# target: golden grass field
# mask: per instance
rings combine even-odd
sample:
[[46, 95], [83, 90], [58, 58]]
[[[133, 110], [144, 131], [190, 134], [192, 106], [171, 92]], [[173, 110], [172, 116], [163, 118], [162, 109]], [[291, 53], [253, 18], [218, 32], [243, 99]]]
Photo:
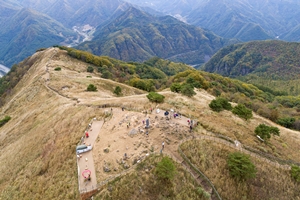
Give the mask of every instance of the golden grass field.
[[[106, 108], [101, 108], [105, 105], [117, 109], [125, 107], [132, 112], [138, 113], [155, 105], [150, 103], [146, 97], [146, 92], [110, 80], [102, 79], [98, 73], [91, 74], [86, 72], [87, 64], [71, 58], [63, 51], [52, 48], [36, 53], [31, 59], [35, 59], [35, 63], [13, 90], [10, 97], [0, 111], [0, 119], [7, 115], [13, 117], [7, 124], [0, 128], [0, 199], [79, 199], [75, 149], [92, 117], [104, 118]], [[254, 114], [253, 120], [245, 121], [226, 111], [215, 113], [207, 106], [214, 97], [203, 90], [199, 90], [194, 97], [190, 98], [170, 92], [168, 89], [160, 92], [166, 97], [164, 103], [158, 106], [162, 109], [175, 109], [187, 117], [195, 119], [200, 122], [202, 126], [198, 127], [196, 134], [204, 134], [211, 132], [222, 134], [254, 148], [284, 159], [291, 159], [300, 163], [300, 136], [299, 132], [279, 127], [281, 135], [272, 138], [268, 144], [261, 143], [254, 135], [254, 128], [261, 123], [277, 126], [270, 121]], [[248, 183], [236, 183], [228, 177], [228, 173], [224, 164], [226, 155], [233, 150], [216, 144], [197, 141], [185, 144], [191, 147], [183, 150], [199, 168], [205, 172], [217, 187], [224, 199], [297, 199], [300, 195], [299, 191], [300, 185], [295, 184], [290, 178], [288, 172], [270, 168], [267, 164], [253, 159], [259, 170], [259, 177]], [[100, 192], [98, 200], [109, 195], [120, 199], [127, 197], [124, 192], [129, 190], [132, 199], [161, 199], [160, 195], [151, 197], [151, 189], [155, 190], [155, 185], [150, 189], [154, 180], [151, 173], [134, 171], [130, 174], [113, 183], [118, 192], [110, 193], [106, 187]], [[177, 166], [178, 173], [172, 186], [177, 195], [178, 199], [197, 199], [197, 185], [189, 175], [183, 169]], [[133, 188], [142, 185], [150, 190], [141, 194], [137, 194], [136, 190], [131, 193], [129, 181]], [[98, 92], [86, 92], [87, 85], [91, 83], [98, 87]], [[113, 90], [118, 84], [122, 89], [122, 96], [118, 97], [113, 94]], [[177, 156], [176, 144], [180, 141], [180, 137], [173, 137], [174, 146], [172, 150]], [[110, 120], [109, 124], [118, 126], [119, 121]], [[157, 162], [158, 157], [145, 163]], [[62, 67], [61, 71], [54, 71], [57, 66]], [[104, 147], [98, 147], [101, 151]]]

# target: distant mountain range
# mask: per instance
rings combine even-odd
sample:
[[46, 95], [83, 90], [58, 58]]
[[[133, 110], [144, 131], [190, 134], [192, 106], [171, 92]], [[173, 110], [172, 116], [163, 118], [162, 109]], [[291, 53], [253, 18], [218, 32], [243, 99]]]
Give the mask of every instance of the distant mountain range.
[[13, 64], [19, 62], [40, 48], [47, 47], [57, 44], [62, 44], [66, 45], [79, 43], [89, 36], [89, 31], [112, 17], [121, 13], [130, 6], [130, 4], [119, 0], [113, 0], [109, 1], [101, 0], [90, 0], [86, 1], [80, 0], [76, 1], [66, 0], [58, 0], [54, 1], [42, 0], [38, 1], [26, 0], [0, 0], [0, 24], [1, 28], [0, 33], [0, 44], [2, 48], [0, 50], [0, 63], [9, 67]]
[[34, 52], [38, 48], [44, 47], [48, 47], [54, 44], [58, 44], [65, 41], [76, 37], [75, 33], [69, 29], [65, 28], [63, 25], [46, 15], [42, 14], [30, 9], [23, 8], [5, 21], [1, 23], [0, 36], [1, 40], [0, 41], [1, 50], [0, 48], [0, 60], [2, 60], [6, 63], [4, 64], [9, 66], [17, 61], [22, 60]]
[[[116, 17], [129, 8], [132, 4], [119, 0], [78, 0], [74, 1], [68, 0], [41, 0], [37, 1], [29, 0], [0, 0], [0, 26], [2, 27], [0, 31], [0, 44], [2, 48], [0, 51], [0, 63], [10, 67], [15, 63], [19, 62], [28, 56], [32, 55], [37, 49], [47, 47], [58, 44], [72, 46], [77, 45], [83, 41], [90, 40], [96, 27], [109, 20]], [[148, 8], [139, 8], [156, 15], [161, 13]]]
[[[56, 44], [70, 46], [75, 46], [85, 41], [90, 41], [94, 37], [93, 43], [87, 43], [80, 45], [80, 49], [87, 49], [98, 54], [108, 55], [120, 59], [141, 61], [153, 56], [159, 56], [163, 58], [195, 65], [204, 63], [220, 48], [237, 40], [244, 41], [274, 39], [281, 39], [289, 41], [300, 41], [300, 26], [299, 22], [300, 12], [300, 2], [293, 0], [275, 0], [271, 1], [247, 0], [167, 0], [163, 1], [151, 0], [146, 1], [126, 0], [79, 0], [75, 1], [67, 0], [0, 0], [0, 46], [0, 64], [10, 67], [15, 63], [19, 62], [40, 48], [48, 47]], [[157, 17], [141, 17], [142, 22], [137, 18], [133, 21], [126, 17], [125, 11], [132, 7], [131, 3], [138, 4], [136, 8], [147, 12]], [[163, 17], [162, 13], [171, 15], [182, 21], [182, 24], [169, 17]], [[198, 30], [190, 25], [200, 26]], [[113, 29], [105, 30], [108, 26]], [[115, 20], [128, 20], [123, 22]], [[183, 22], [187, 22], [189, 26]]]
[[163, 1], [151, 0], [144, 1], [132, 0], [126, 0], [126, 1], [143, 6], [147, 6], [160, 11], [166, 14], [170, 14], [193, 25], [208, 29], [221, 36], [227, 38], [236, 38], [242, 41], [274, 39], [280, 39], [290, 41], [300, 41], [299, 33], [300, 25], [299, 19], [300, 15], [300, 2], [296, 0], [274, 0], [270, 1], [254, 0], [173, 0], [175, 1], [167, 0]]
[[132, 4], [119, 0], [112, 0], [108, 1], [104, 0], [78, 0], [74, 1], [70, 0], [50, 0], [52, 1], [44, 0], [35, 1], [31, 0], [13, 0], [19, 3], [23, 7], [28, 7], [38, 11], [42, 13], [46, 14], [57, 21], [61, 22], [65, 27], [70, 28], [74, 26], [80, 26], [88, 24], [91, 26], [95, 27], [99, 25], [107, 20], [112, 16], [121, 13], [128, 8]]
[[106, 26], [100, 27], [96, 30], [93, 40], [80, 44], [77, 48], [91, 52], [97, 55], [105, 55], [126, 61], [144, 61], [155, 56], [178, 62], [183, 62], [192, 65], [200, 65], [208, 61], [211, 56], [221, 48], [231, 43], [236, 43], [236, 40], [223, 39], [213, 33], [191, 25], [186, 24], [170, 16], [156, 17], [132, 7], [115, 19], [109, 22]]

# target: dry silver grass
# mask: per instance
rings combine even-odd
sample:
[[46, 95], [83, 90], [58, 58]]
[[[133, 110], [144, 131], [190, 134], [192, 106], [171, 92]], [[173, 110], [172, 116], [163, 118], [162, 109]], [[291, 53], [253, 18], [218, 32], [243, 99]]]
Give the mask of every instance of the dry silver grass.
[[257, 175], [255, 179], [244, 182], [237, 181], [230, 176], [228, 171], [226, 162], [228, 154], [234, 152], [235, 150], [220, 144], [216, 144], [209, 141], [200, 141], [194, 140], [182, 144], [182, 148], [184, 152], [198, 168], [206, 174], [216, 187], [223, 199], [295, 199], [299, 198], [300, 189], [298, 184], [293, 181], [290, 176], [289, 171], [276, 168], [269, 164], [252, 157], [251, 158], [257, 169]]

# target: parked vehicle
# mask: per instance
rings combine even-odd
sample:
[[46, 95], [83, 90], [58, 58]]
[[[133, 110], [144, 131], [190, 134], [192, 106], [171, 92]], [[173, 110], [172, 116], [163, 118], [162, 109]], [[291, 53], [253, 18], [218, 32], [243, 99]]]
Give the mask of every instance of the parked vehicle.
[[78, 145], [76, 148], [76, 153], [79, 154], [90, 151], [91, 149], [92, 151], [92, 146], [90, 145], [86, 146], [88, 145]]

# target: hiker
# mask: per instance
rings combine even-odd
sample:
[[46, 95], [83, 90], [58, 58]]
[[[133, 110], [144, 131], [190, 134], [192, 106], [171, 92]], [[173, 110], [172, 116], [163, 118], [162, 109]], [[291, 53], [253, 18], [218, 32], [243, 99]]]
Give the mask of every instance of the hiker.
[[91, 181], [91, 178], [89, 173], [87, 180], [90, 181]]
[[164, 140], [162, 143], [162, 151], [164, 148]]
[[90, 137], [89, 136], [88, 132], [85, 133], [86, 138]]
[[188, 124], [189, 126], [190, 124], [190, 119], [187, 120]]

